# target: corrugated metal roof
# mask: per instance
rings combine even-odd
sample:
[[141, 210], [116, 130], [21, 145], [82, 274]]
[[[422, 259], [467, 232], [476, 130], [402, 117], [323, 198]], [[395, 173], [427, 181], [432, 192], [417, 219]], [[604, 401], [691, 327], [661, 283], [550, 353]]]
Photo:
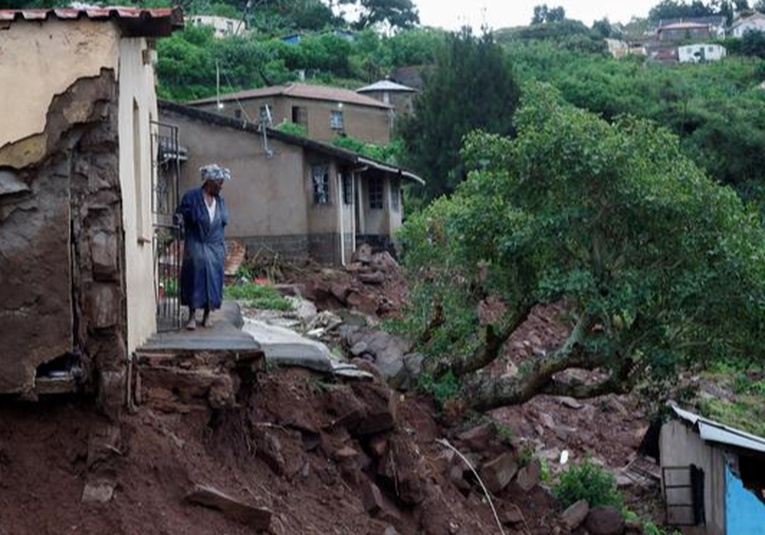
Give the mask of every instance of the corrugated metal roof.
[[672, 405], [672, 409], [678, 417], [690, 423], [697, 428], [702, 439], [706, 441], [734, 446], [758, 452], [765, 453], [765, 439], [738, 429], [732, 428], [718, 422], [704, 418], [689, 411], [681, 409], [675, 405]]
[[[347, 103], [379, 108], [390, 109], [391, 106], [375, 99], [359, 94], [354, 91], [342, 88], [298, 83], [254, 89], [231, 93], [219, 96], [221, 101], [242, 100], [274, 96], [287, 96], [305, 99]], [[196, 105], [214, 103], [218, 101], [217, 96], [188, 102], [189, 105]]]
[[183, 14], [181, 8], [139, 8], [116, 6], [107, 7], [70, 8], [24, 9], [0, 10], [0, 21], [12, 22], [27, 21], [44, 21], [52, 19], [71, 21], [86, 19], [97, 21], [104, 21], [115, 20], [131, 36], [157, 36], [168, 35], [175, 29], [183, 27]]
[[415, 92], [415, 89], [401, 84], [396, 83], [390, 80], [381, 80], [370, 85], [357, 89], [356, 92], [359, 93], [381, 91]]

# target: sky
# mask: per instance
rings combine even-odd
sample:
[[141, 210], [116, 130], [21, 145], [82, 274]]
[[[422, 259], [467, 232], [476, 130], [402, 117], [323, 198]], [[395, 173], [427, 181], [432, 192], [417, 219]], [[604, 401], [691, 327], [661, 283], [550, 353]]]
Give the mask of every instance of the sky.
[[495, 29], [513, 26], [528, 25], [532, 17], [534, 6], [544, 4], [551, 8], [560, 6], [564, 8], [567, 18], [579, 20], [589, 27], [593, 21], [606, 17], [611, 22], [628, 22], [633, 16], [646, 17], [650, 8], [659, 3], [660, 0], [496, 0], [413, 0], [419, 11], [421, 25], [440, 27], [450, 30], [455, 30], [466, 24], [478, 29], [485, 20], [490, 28]]

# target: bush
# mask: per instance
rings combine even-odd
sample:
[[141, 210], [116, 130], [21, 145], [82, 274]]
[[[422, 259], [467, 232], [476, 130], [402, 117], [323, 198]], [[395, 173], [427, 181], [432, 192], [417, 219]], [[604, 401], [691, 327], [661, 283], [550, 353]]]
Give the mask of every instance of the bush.
[[560, 483], [553, 488], [553, 493], [560, 503], [565, 508], [582, 499], [586, 500], [591, 507], [604, 506], [613, 506], [620, 509], [622, 505], [622, 498], [617, 490], [614, 476], [604, 469], [588, 460], [584, 460], [580, 465], [573, 465], [560, 475]]

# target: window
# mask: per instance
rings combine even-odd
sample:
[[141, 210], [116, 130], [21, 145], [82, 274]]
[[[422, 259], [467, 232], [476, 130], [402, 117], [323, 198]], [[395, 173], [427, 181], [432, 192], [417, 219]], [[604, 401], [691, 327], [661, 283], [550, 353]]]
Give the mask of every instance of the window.
[[234, 29], [234, 26], [232, 21], [226, 21], [226, 29], [228, 33], [233, 33]]
[[711, 46], [710, 45], [707, 49], [707, 51], [711, 53], [712, 51], [713, 53], [713, 47]]
[[314, 165], [312, 168], [312, 178], [315, 204], [328, 204], [330, 199], [329, 194], [329, 167], [326, 165]]
[[241, 109], [238, 109], [234, 110], [234, 117], [237, 119], [241, 119], [242, 117], [242, 113]]
[[343, 200], [345, 205], [349, 205], [353, 204], [353, 186], [352, 175], [348, 171], [342, 173]]
[[344, 130], [344, 125], [343, 112], [338, 110], [331, 110], [330, 125], [331, 129], [340, 131]]
[[370, 209], [383, 209], [384, 205], [383, 194], [383, 183], [382, 178], [376, 177], [371, 179], [370, 180], [368, 185], [369, 191], [369, 203]]
[[400, 208], [400, 189], [399, 184], [395, 181], [391, 181], [391, 207], [392, 211], [398, 212]]
[[300, 125], [307, 126], [307, 111], [305, 107], [297, 106], [292, 106], [292, 122]]

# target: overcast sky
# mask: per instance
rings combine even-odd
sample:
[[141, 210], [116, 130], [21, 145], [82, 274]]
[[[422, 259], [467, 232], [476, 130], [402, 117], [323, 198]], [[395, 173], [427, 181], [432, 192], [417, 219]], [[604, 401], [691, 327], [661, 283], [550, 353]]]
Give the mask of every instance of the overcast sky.
[[564, 7], [567, 18], [579, 20], [589, 26], [595, 21], [606, 17], [612, 22], [628, 22], [633, 16], [646, 17], [650, 8], [659, 3], [660, 0], [533, 0], [413, 0], [419, 11], [421, 24], [425, 26], [434, 26], [454, 30], [466, 24], [478, 29], [485, 20], [491, 29], [497, 29], [511, 26], [528, 25], [532, 17], [534, 6], [544, 4], [551, 8], [559, 6]]

